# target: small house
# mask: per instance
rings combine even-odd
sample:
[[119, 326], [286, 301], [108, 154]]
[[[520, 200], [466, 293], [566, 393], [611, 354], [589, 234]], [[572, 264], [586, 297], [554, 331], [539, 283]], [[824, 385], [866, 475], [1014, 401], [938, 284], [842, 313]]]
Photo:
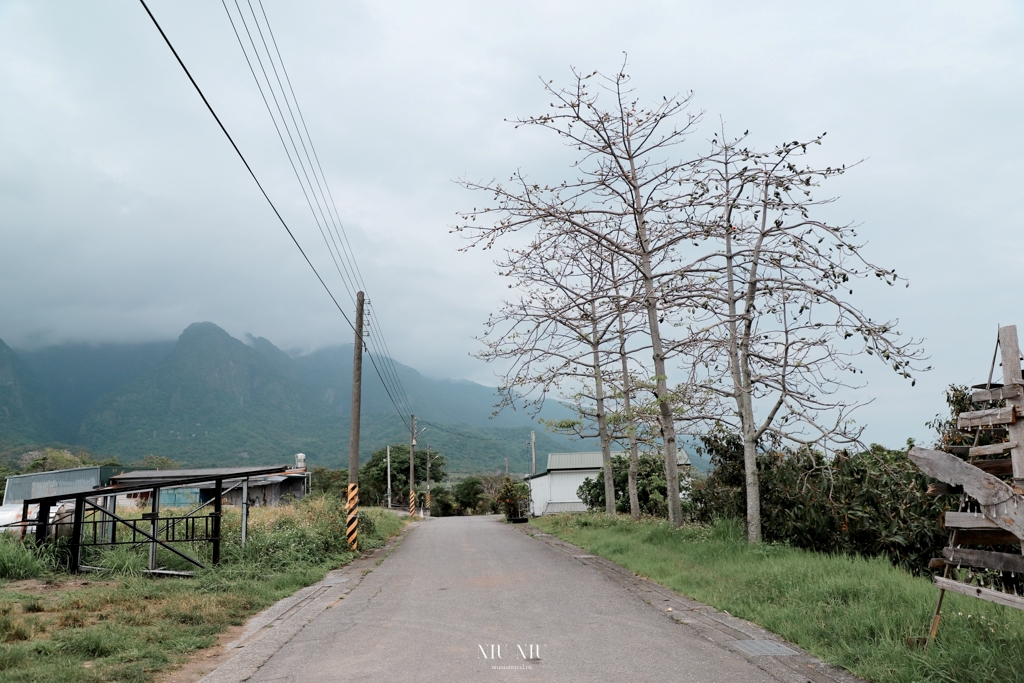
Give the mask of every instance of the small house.
[[[580, 452], [578, 453], [552, 453], [548, 455], [547, 467], [545, 471], [525, 477], [531, 491], [531, 515], [536, 516], [566, 512], [584, 512], [587, 508], [576, 492], [586, 479], [596, 480], [603, 466], [602, 452]], [[678, 449], [678, 462], [680, 466], [689, 465], [689, 457], [683, 448]], [[612, 457], [627, 455], [621, 452], [612, 452]]]

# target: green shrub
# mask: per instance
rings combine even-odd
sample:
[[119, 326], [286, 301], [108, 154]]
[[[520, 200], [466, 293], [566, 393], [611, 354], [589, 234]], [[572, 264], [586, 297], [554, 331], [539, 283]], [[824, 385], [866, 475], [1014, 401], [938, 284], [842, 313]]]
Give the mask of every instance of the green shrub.
[[529, 515], [528, 507], [530, 498], [530, 492], [529, 485], [522, 481], [514, 481], [506, 474], [497, 493], [497, 498], [501, 511], [505, 514], [506, 519], [523, 518]]
[[483, 484], [479, 477], [471, 476], [465, 478], [457, 483], [453, 489], [453, 497], [458, 507], [457, 512], [460, 514], [470, 514], [476, 511], [484, 497], [485, 492]]
[[[758, 456], [763, 537], [767, 541], [782, 541], [801, 548], [833, 553], [888, 557], [892, 562], [915, 572], [925, 571], [930, 558], [937, 557], [948, 538], [939, 521], [949, 501], [925, 494], [930, 480], [915, 467], [904, 451], [893, 451], [873, 444], [869, 450], [857, 454], [839, 453], [827, 459], [817, 452], [777, 450]], [[698, 521], [710, 521], [717, 518], [746, 518], [742, 444], [736, 435], [718, 433], [702, 438], [714, 467], [708, 477], [695, 485], [693, 497]]]
[[[637, 494], [641, 514], [659, 517], [668, 517], [666, 476], [662, 457], [645, 455], [638, 458], [637, 484]], [[629, 458], [625, 456], [612, 456], [612, 468], [616, 502], [616, 511], [625, 514], [631, 513], [628, 489]], [[579, 488], [577, 494], [590, 510], [604, 511], [605, 507], [604, 472], [603, 468], [598, 474], [596, 479], [587, 478]], [[681, 491], [684, 484], [685, 476], [680, 476]]]
[[444, 487], [439, 487], [431, 493], [430, 515], [434, 517], [439, 517], [452, 516], [456, 514], [456, 503], [450, 490]]

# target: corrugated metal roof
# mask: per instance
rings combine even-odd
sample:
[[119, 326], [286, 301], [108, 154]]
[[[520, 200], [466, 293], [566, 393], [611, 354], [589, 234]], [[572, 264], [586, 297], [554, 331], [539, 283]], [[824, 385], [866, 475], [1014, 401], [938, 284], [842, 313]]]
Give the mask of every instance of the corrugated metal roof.
[[[548, 458], [547, 471], [573, 469], [600, 469], [603, 465], [602, 452], [573, 452], [571, 453], [549, 453]], [[684, 448], [680, 447], [677, 452], [677, 461], [679, 465], [688, 465], [690, 461], [689, 456]], [[612, 451], [612, 457], [628, 455], [623, 451]]]
[[[548, 456], [547, 470], [584, 469], [598, 469], [602, 467], [603, 461], [601, 452], [576, 452], [574, 453], [550, 453]], [[621, 455], [621, 453], [613, 453], [613, 455]]]
[[112, 477], [132, 469], [131, 467], [105, 465], [13, 475], [7, 478], [7, 484], [4, 495], [4, 504], [19, 503], [26, 499], [55, 495], [73, 494], [91, 490], [107, 484]]
[[118, 485], [134, 486], [148, 484], [157, 484], [179, 480], [203, 477], [211, 481], [218, 479], [228, 480], [233, 478], [254, 477], [264, 475], [283, 473], [289, 468], [283, 464], [278, 466], [213, 468], [160, 470], [144, 470], [126, 473], [112, 478], [112, 482]]

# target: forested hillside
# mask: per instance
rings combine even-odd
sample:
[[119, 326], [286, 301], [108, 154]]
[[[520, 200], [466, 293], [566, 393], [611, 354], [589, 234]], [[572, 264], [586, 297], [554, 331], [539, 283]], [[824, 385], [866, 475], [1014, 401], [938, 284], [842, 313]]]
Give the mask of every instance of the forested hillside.
[[47, 439], [49, 423], [53, 420], [52, 412], [43, 385], [23, 360], [0, 339], [0, 447]]
[[[245, 344], [212, 323], [196, 323], [185, 330], [177, 341], [142, 344], [66, 345], [15, 353], [7, 349], [8, 366], [20, 368], [18, 376], [27, 376], [35, 397], [14, 428], [5, 429], [3, 434], [19, 435], [8, 443], [60, 442], [84, 447], [101, 456], [115, 456], [128, 463], [154, 453], [193, 465], [255, 464], [290, 461], [296, 452], [306, 452], [311, 464], [341, 467], [347, 460], [352, 362], [352, 345], [324, 349], [293, 358], [262, 337], [249, 337]], [[513, 471], [529, 471], [529, 431], [537, 430], [538, 461], [543, 464], [549, 451], [581, 449], [585, 444], [547, 433], [523, 413], [507, 412], [491, 420], [495, 390], [475, 383], [427, 378], [410, 367], [394, 364], [423, 431], [418, 447], [445, 452], [452, 472], [503, 471], [506, 456]], [[364, 380], [361, 456], [366, 459], [372, 451], [391, 443], [407, 443], [409, 436], [407, 424], [398, 415], [367, 358]], [[549, 418], [565, 410], [553, 404]]]

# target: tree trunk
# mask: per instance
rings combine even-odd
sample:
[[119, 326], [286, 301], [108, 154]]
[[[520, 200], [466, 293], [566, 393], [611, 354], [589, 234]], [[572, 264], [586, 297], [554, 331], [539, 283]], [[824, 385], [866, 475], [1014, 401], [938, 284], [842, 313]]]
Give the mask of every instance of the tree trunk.
[[748, 541], [752, 543], [759, 543], [762, 539], [759, 486], [759, 477], [757, 467], [757, 445], [752, 435], [744, 434], [743, 438], [745, 482], [747, 513], [746, 517]]
[[667, 375], [655, 288], [646, 225], [643, 212], [640, 208], [642, 201], [639, 187], [634, 183], [634, 199], [636, 208], [637, 232], [641, 248], [641, 264], [649, 331], [651, 338], [653, 362], [656, 380], [655, 395], [658, 405], [663, 440], [669, 522], [675, 526], [682, 526], [681, 505], [679, 495], [679, 482], [676, 437], [674, 419], [667, 383]]
[[735, 279], [730, 222], [731, 215], [727, 212], [725, 237], [728, 295], [729, 299], [728, 352], [734, 395], [740, 420], [744, 451], [744, 463], [747, 509], [746, 514], [748, 541], [754, 543], [761, 542], [761, 525], [759, 495], [759, 486], [756, 457], [756, 440], [749, 371], [738, 337]]
[[[629, 375], [628, 360], [626, 349], [626, 337], [621, 306], [618, 306], [617, 315], [619, 343], [620, 345], [619, 352], [621, 364], [622, 380], [621, 384], [623, 395], [623, 406], [627, 421], [628, 438], [630, 449], [630, 457], [628, 473], [628, 493], [630, 505], [630, 515], [633, 520], [638, 520], [640, 516], [640, 511], [637, 488], [638, 456], [638, 450], [635, 418], [631, 408], [631, 383]], [[616, 295], [619, 296], [618, 285], [616, 281]]]
[[641, 514], [637, 488], [638, 460], [638, 447], [634, 436], [630, 440], [630, 460], [628, 474], [628, 489], [630, 505], [630, 515], [633, 520], [639, 520]]
[[592, 329], [591, 347], [592, 347], [595, 384], [595, 394], [598, 430], [601, 447], [604, 476], [605, 497], [606, 501], [605, 510], [607, 515], [614, 515], [616, 511], [615, 504], [615, 491], [610, 452], [610, 439], [608, 434], [601, 361], [599, 348], [596, 303], [591, 302]]

